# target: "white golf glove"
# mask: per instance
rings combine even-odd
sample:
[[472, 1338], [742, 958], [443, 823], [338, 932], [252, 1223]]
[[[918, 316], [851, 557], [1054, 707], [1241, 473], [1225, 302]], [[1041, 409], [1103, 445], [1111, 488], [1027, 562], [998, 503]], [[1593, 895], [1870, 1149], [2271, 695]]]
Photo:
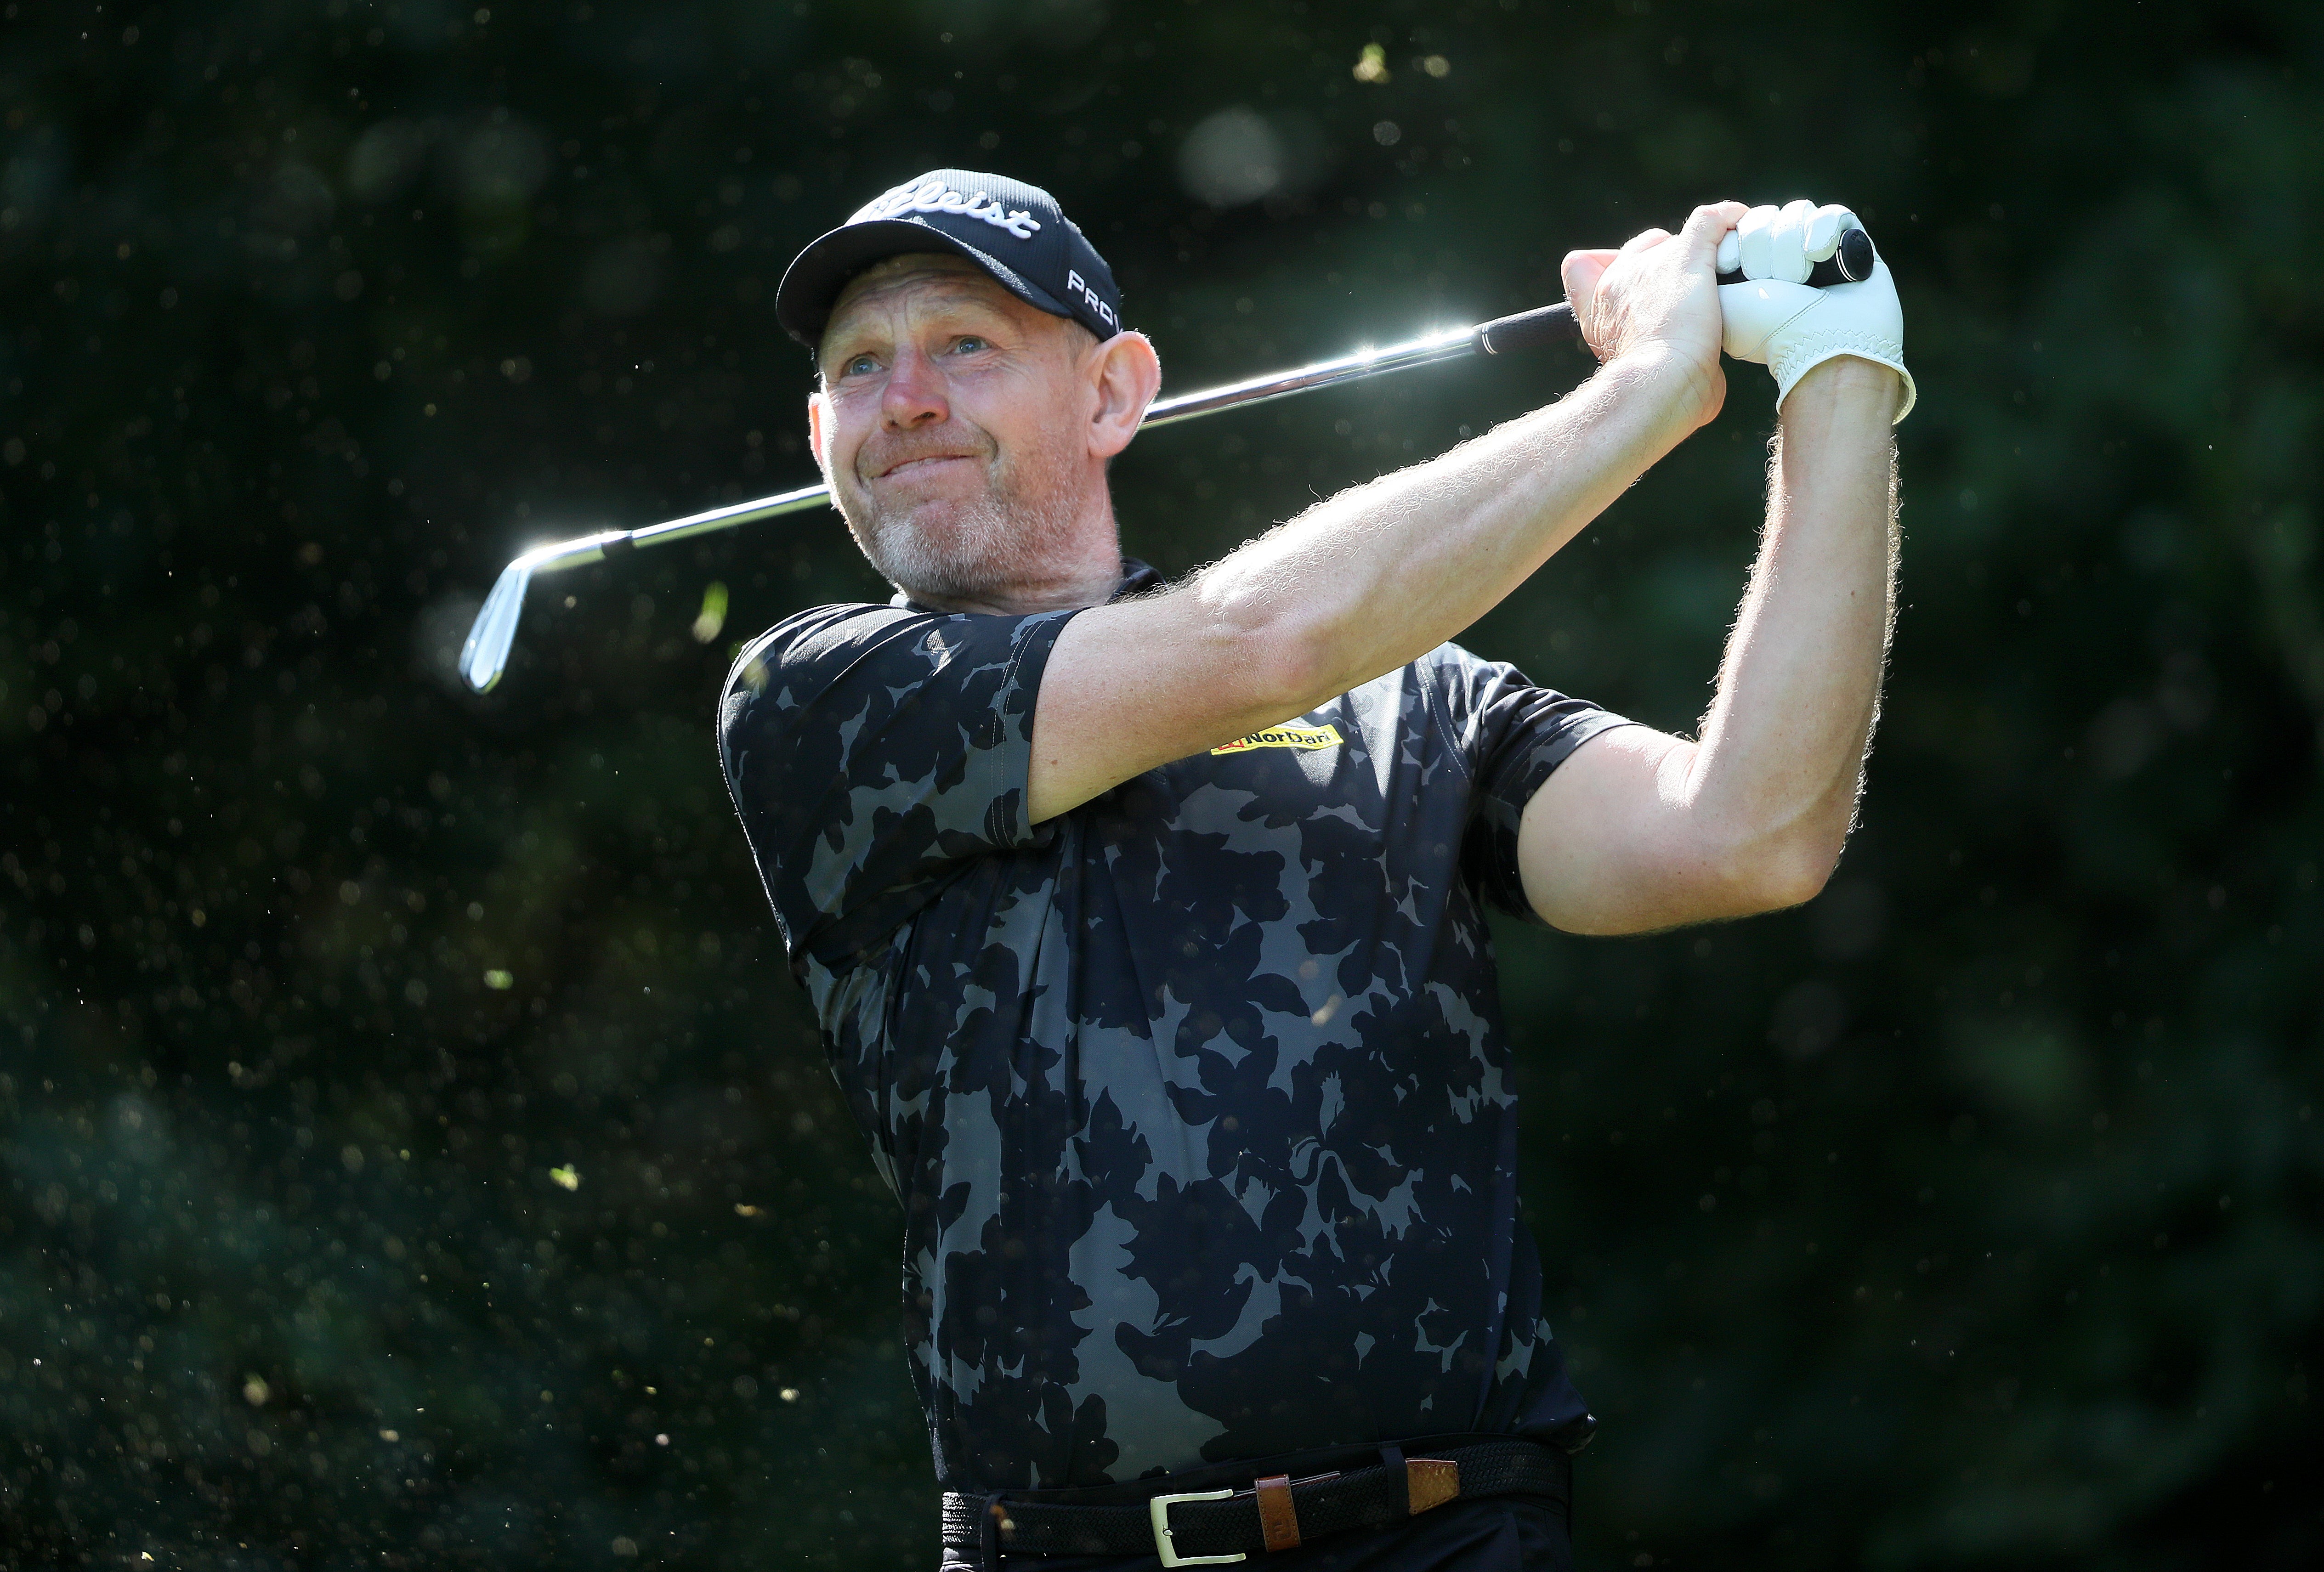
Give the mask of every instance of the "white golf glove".
[[1778, 207], [1757, 207], [1720, 243], [1716, 265], [1720, 273], [1742, 272], [1746, 281], [1719, 286], [1724, 325], [1723, 349], [1735, 359], [1768, 364], [1777, 385], [1777, 408], [1802, 376], [1825, 360], [1849, 354], [1889, 367], [1903, 380], [1903, 397], [1894, 420], [1901, 422], [1916, 400], [1914, 382], [1904, 363], [1902, 309], [1886, 262], [1876, 258], [1873, 274], [1863, 281], [1813, 288], [1805, 283], [1813, 264], [1833, 256], [1846, 230], [1862, 227], [1850, 211], [1837, 206], [1818, 207], [1803, 199]]

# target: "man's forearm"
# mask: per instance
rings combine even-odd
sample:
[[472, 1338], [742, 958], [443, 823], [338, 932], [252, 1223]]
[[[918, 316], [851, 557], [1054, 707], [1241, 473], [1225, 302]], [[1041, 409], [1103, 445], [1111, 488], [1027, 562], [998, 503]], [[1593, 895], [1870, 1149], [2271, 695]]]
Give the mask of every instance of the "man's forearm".
[[1286, 713], [1296, 712], [1406, 662], [1453, 637], [1504, 598], [1694, 427], [1702, 396], [1687, 380], [1702, 373], [1671, 358], [1642, 355], [1610, 362], [1565, 400], [1504, 425], [1443, 456], [1340, 493], [1204, 570], [1186, 592], [1210, 599], [1226, 619], [1286, 630], [1301, 657], [1290, 664], [1299, 692], [1284, 695]]
[[1771, 461], [1766, 530], [1689, 770], [1687, 793], [1705, 824], [1718, 826], [1741, 863], [1766, 869], [1778, 898], [1806, 899], [1829, 875], [1849, 832], [1877, 709], [1893, 615], [1896, 552], [1895, 457], [1890, 422], [1900, 386], [1893, 372], [1864, 361], [1840, 357], [1803, 377], [1785, 400]]

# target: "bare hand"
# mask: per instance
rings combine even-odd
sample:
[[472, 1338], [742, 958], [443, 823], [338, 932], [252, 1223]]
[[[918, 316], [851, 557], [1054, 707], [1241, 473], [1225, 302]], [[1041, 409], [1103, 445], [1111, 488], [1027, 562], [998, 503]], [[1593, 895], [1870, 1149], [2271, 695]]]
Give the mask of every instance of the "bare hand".
[[1713, 262], [1718, 244], [1749, 209], [1741, 202], [1727, 201], [1697, 207], [1676, 236], [1656, 227], [1633, 237], [1618, 252], [1596, 250], [1569, 253], [1561, 272], [1586, 341], [1603, 363], [1632, 359], [1668, 373], [1685, 418], [1697, 426], [1714, 417], [1723, 402], [1725, 385], [1720, 357], [1723, 323]]

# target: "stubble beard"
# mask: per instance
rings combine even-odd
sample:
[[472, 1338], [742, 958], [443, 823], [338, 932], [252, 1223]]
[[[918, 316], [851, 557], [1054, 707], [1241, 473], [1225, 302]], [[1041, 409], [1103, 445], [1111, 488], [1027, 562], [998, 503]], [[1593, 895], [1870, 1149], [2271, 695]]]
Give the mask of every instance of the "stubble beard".
[[[1006, 604], [1024, 590], [1050, 582], [1070, 559], [1080, 508], [1070, 486], [1074, 454], [1065, 440], [1047, 437], [984, 468], [986, 483], [982, 494], [966, 498], [922, 501], [900, 508], [883, 508], [862, 483], [834, 489], [851, 533], [868, 560], [883, 577], [914, 599]], [[993, 446], [989, 436], [980, 433], [989, 452]]]

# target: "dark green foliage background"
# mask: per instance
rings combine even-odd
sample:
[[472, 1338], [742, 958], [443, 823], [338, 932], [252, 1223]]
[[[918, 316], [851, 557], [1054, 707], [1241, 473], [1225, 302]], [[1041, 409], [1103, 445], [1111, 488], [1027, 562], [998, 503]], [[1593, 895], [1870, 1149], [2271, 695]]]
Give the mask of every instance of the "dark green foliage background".
[[[1862, 830], [1829, 892], [1796, 914], [1637, 942], [1508, 932], [1504, 971], [1529, 1097], [1526, 1192], [1564, 1337], [1606, 1425], [1581, 1471], [1587, 1566], [2314, 1566], [2324, 1552], [2310, 1370], [2324, 1291], [2319, 1091], [2324, 573], [2318, 561], [2324, 162], [2318, 12], [2303, 5], [1831, 6], [1001, 0], [51, 5], [16, 0], [0, 39], [0, 1566], [893, 1567], [934, 1561], [930, 1474], [893, 1328], [898, 1222], [831, 1088], [722, 793], [708, 722], [730, 641], [803, 604], [876, 593], [832, 519], [819, 514], [542, 583], [505, 684], [473, 699], [447, 666], [483, 588], [521, 543], [801, 483], [805, 358], [771, 327], [768, 297], [794, 248], [890, 181], [947, 161], [1002, 168], [1056, 188], [1109, 255], [1177, 388], [1554, 298], [1563, 248], [1611, 242], [1711, 196], [1845, 198], [1868, 219], [1901, 281], [1923, 402], [1904, 429], [1906, 602]], [[1726, 412], [1471, 637], [1542, 679], [1677, 728], [1700, 712], [1753, 537], [1768, 383], [1739, 367]], [[1587, 366], [1564, 354], [1416, 376], [1149, 436], [1115, 470], [1130, 549], [1181, 570], [1332, 489], [1434, 450], [1567, 387]], [[1179, 176], [1192, 128], [1237, 104], [1269, 116], [1293, 159], [1275, 196], [1213, 211]], [[733, 609], [706, 643], [689, 630], [714, 580]], [[1390, 80], [1351, 73], [1377, 42]]]

